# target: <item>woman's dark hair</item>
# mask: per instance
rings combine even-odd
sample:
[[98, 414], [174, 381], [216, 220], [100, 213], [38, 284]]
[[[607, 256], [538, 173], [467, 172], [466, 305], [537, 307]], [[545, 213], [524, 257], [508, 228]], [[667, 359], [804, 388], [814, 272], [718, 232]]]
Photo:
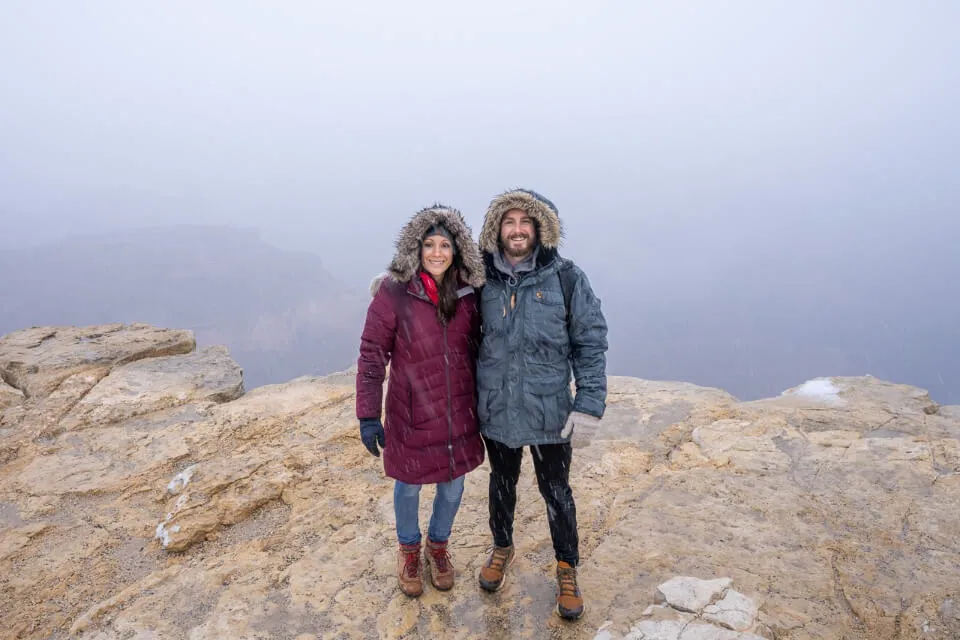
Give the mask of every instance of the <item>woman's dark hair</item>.
[[450, 266], [446, 271], [438, 287], [438, 317], [442, 325], [446, 325], [455, 315], [457, 307], [458, 299], [457, 293], [459, 289], [459, 274], [463, 265], [460, 252], [456, 251]]

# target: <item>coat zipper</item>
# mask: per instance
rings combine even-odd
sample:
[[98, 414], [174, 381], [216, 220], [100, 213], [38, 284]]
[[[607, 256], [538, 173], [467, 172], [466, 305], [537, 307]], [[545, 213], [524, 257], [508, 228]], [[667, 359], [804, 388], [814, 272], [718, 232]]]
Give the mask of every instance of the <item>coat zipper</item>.
[[[444, 351], [444, 364], [447, 393], [447, 413], [448, 433], [447, 446], [449, 458], [450, 469], [449, 476], [451, 482], [454, 478], [455, 466], [455, 461], [452, 442], [453, 426], [452, 419], [452, 385], [450, 376], [449, 361], [449, 351], [447, 325], [443, 324]], [[433, 304], [427, 297], [416, 294], [408, 289], [407, 293], [427, 302]], [[411, 408], [412, 406], [412, 389], [411, 391]]]
[[452, 385], [450, 375], [450, 369], [448, 340], [447, 325], [443, 324], [444, 348], [444, 363], [447, 391], [447, 407], [448, 439], [447, 446], [449, 455], [450, 469], [450, 480], [454, 480], [455, 462], [452, 441], [453, 428], [452, 419]]

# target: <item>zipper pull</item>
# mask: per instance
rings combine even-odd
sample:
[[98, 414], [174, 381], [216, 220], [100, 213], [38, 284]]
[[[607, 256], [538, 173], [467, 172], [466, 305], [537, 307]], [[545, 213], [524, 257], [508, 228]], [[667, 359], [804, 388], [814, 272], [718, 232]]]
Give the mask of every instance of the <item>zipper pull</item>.
[[515, 307], [516, 299], [516, 292], [512, 292], [511, 295], [510, 307], [512, 311]]

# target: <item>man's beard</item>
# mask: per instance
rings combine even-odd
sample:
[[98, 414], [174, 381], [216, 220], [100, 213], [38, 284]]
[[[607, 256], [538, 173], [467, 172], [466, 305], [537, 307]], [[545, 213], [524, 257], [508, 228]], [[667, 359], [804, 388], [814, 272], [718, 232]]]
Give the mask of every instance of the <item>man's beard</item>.
[[504, 253], [511, 258], [522, 258], [530, 254], [533, 250], [534, 244], [529, 236], [524, 235], [522, 237], [524, 241], [523, 249], [515, 249], [511, 248], [511, 243], [515, 240], [519, 240], [521, 237], [508, 238], [507, 243], [503, 244]]

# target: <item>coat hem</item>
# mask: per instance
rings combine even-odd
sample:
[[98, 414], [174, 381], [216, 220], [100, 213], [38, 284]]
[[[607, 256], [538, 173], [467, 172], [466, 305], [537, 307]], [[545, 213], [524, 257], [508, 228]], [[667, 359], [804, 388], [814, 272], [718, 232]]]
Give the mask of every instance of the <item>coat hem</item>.
[[425, 476], [416, 476], [390, 472], [385, 469], [385, 474], [388, 478], [412, 485], [421, 485], [434, 484], [452, 481], [464, 476], [478, 468], [483, 463], [483, 457], [477, 463], [469, 463], [467, 470], [455, 475], [451, 476], [448, 468]]
[[564, 438], [560, 436], [558, 431], [556, 437], [530, 438], [516, 439], [506, 438], [495, 432], [488, 431], [481, 428], [481, 433], [483, 437], [497, 442], [513, 449], [517, 449], [527, 446], [533, 446], [559, 444], [569, 444], [572, 438]]

